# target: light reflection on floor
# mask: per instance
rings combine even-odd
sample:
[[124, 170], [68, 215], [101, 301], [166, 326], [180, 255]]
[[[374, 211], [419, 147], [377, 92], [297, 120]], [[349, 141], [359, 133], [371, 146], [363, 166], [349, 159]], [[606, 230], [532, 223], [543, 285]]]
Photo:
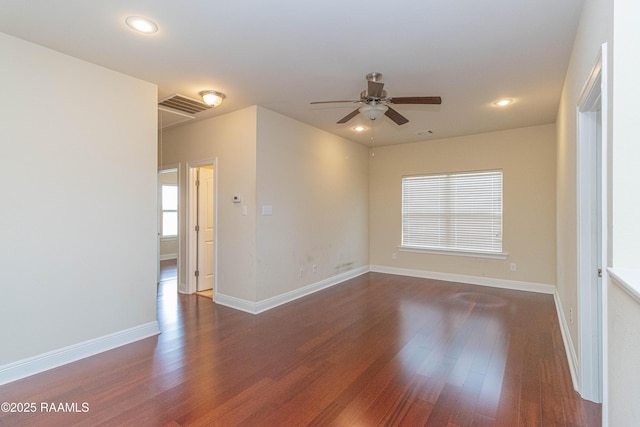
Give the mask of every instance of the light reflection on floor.
[[[474, 394], [484, 408], [491, 408], [495, 412], [500, 401], [507, 364], [509, 341], [506, 325], [511, 314], [508, 301], [500, 296], [474, 292], [464, 291], [433, 300], [406, 299], [399, 301], [398, 308], [399, 327], [397, 332], [405, 345], [398, 353], [397, 366], [402, 369], [405, 378], [413, 383], [410, 387], [418, 394], [428, 398], [438, 396], [440, 388], [446, 385], [466, 390], [466, 394]], [[421, 354], [422, 361], [416, 361], [416, 354]]]

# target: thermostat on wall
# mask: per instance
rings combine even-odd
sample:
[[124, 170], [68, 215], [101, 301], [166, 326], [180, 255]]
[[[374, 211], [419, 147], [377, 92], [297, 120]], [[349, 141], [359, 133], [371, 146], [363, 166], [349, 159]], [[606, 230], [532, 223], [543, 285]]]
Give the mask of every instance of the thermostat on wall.
[[241, 199], [240, 196], [236, 196], [238, 195], [234, 196], [233, 197], [233, 203], [241, 203]]

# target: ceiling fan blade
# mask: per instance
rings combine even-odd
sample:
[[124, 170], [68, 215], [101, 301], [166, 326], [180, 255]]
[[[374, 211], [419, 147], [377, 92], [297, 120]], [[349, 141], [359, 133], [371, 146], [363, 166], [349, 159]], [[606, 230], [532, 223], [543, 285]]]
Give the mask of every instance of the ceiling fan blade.
[[384, 84], [379, 82], [372, 81], [368, 81], [368, 85], [367, 94], [370, 97], [378, 98], [382, 98], [383, 94], [383, 90]]
[[437, 96], [433, 97], [397, 97], [389, 98], [387, 101], [393, 104], [441, 104], [442, 102], [441, 97]]
[[359, 115], [359, 109], [356, 109], [347, 115], [337, 122], [337, 124], [342, 124], [347, 122], [357, 115], [358, 113]]
[[357, 103], [361, 101], [357, 100], [337, 100], [335, 101], [317, 101], [309, 103], [311, 104], [317, 104], [336, 103]]
[[398, 112], [392, 108], [390, 107], [385, 111], [385, 115], [388, 117], [398, 125], [402, 125], [409, 122], [409, 120], [403, 116]]

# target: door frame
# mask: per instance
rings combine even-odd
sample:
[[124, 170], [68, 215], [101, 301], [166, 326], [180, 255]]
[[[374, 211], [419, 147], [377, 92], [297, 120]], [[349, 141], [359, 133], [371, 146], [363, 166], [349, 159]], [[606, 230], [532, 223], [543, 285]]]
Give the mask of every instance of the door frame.
[[[583, 398], [596, 402], [606, 402], [607, 367], [607, 330], [604, 326], [607, 314], [606, 307], [606, 295], [608, 247], [607, 193], [608, 113], [608, 77], [607, 44], [603, 43], [595, 64], [583, 88], [577, 107], [577, 197], [578, 277], [577, 290], [578, 300], [579, 382], [579, 392]], [[601, 269], [602, 275], [599, 279], [597, 270]]]
[[205, 166], [213, 166], [214, 186], [213, 190], [214, 210], [214, 223], [213, 250], [214, 254], [213, 259], [213, 295], [217, 295], [217, 276], [218, 270], [217, 266], [218, 252], [218, 234], [217, 230], [218, 220], [218, 158], [211, 158], [195, 161], [187, 162], [187, 195], [186, 204], [187, 208], [186, 219], [186, 264], [187, 268], [186, 285], [186, 293], [191, 294], [197, 291], [195, 272], [197, 264], [197, 239], [195, 229], [195, 224], [197, 224], [197, 188], [195, 184], [196, 178], [196, 169]]

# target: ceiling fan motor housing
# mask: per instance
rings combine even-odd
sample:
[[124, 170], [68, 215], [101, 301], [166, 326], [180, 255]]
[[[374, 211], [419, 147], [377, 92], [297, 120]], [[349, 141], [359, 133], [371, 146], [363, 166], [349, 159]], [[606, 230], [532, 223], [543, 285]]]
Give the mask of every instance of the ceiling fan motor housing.
[[360, 96], [361, 100], [369, 102], [374, 100], [378, 100], [379, 101], [387, 98], [387, 94], [386, 90], [382, 90], [381, 95], [380, 97], [374, 97], [369, 95], [368, 90], [363, 90], [360, 94]]
[[366, 80], [369, 81], [378, 82], [382, 79], [383, 75], [381, 73], [377, 72], [372, 72], [366, 75]]

